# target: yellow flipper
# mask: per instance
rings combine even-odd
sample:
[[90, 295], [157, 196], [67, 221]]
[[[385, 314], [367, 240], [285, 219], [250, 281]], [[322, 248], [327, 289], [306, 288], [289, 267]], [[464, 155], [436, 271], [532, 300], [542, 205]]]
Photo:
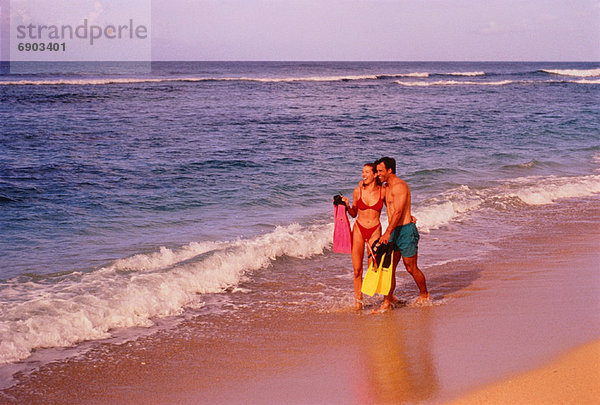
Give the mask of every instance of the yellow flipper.
[[385, 259], [385, 253], [383, 256], [379, 266], [379, 273], [381, 273], [379, 281], [377, 288], [375, 292], [380, 294], [385, 295], [389, 294], [391, 287], [393, 267], [393, 259], [394, 253], [393, 250], [390, 254], [390, 259], [388, 267], [384, 267]]
[[381, 272], [377, 268], [374, 260], [372, 260], [364, 277], [362, 283], [361, 292], [370, 296], [372, 296], [376, 293], [377, 287], [379, 283]]
[[371, 262], [363, 280], [361, 291], [365, 294], [372, 296], [376, 293], [386, 295], [390, 292], [393, 267], [393, 253], [392, 251], [388, 267], [383, 267], [387, 253], [383, 255], [378, 266], [373, 259]]

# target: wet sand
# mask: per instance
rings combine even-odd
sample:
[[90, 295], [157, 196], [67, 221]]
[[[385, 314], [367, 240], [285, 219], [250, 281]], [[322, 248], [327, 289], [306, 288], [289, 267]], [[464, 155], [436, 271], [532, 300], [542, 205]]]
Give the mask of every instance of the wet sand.
[[[600, 338], [600, 254], [600, 209], [597, 198], [535, 208], [535, 216], [528, 216], [525, 229], [497, 244], [498, 250], [484, 259], [451, 263], [443, 266], [424, 268], [433, 298], [433, 306], [415, 307], [409, 303], [389, 313], [375, 316], [344, 309], [326, 311], [288, 310], [284, 301], [272, 306], [239, 308], [227, 317], [218, 313], [192, 317], [173, 330], [166, 330], [122, 344], [99, 343], [82, 356], [48, 364], [30, 375], [17, 376], [18, 384], [0, 393], [0, 403], [287, 403], [295, 404], [402, 403], [444, 403], [464, 396], [478, 388], [544, 365], [561, 353]], [[417, 289], [403, 271], [399, 276], [399, 288]]]

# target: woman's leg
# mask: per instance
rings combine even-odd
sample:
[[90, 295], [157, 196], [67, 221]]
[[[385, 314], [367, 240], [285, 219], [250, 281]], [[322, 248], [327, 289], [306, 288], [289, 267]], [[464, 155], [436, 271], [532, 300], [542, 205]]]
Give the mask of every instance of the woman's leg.
[[[381, 234], [381, 226], [379, 226], [378, 229], [377, 229], [372, 233], [367, 242], [370, 245], [368, 246], [372, 246], [374, 242], [380, 238]], [[371, 261], [371, 259], [370, 258], [368, 264], [369, 265]]]
[[364, 252], [364, 241], [357, 225], [355, 224], [352, 231], [352, 257], [354, 280], [355, 304], [355, 309], [362, 309], [362, 294], [361, 290], [362, 286], [362, 280]]

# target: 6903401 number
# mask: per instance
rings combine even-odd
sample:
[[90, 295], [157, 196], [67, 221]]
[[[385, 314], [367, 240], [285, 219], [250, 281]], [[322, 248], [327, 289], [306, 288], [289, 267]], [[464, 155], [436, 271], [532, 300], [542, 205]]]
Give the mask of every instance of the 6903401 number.
[[50, 42], [45, 43], [43, 42], [38, 43], [34, 42], [32, 43], [18, 43], [17, 50], [21, 52], [41, 52], [48, 51], [55, 52], [66, 51], [66, 43]]

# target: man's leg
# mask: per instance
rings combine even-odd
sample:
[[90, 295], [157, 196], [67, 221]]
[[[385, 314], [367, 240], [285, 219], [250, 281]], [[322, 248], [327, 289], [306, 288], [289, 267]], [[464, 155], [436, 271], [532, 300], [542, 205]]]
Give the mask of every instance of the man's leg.
[[385, 300], [387, 299], [390, 304], [394, 305], [399, 302], [398, 298], [394, 296], [396, 285], [396, 270], [398, 265], [401, 258], [400, 251], [394, 251], [393, 256], [393, 263], [392, 274], [391, 287], [388, 295], [383, 299]]
[[418, 254], [413, 255], [415, 256], [409, 257], [403, 257], [403, 261], [406, 269], [411, 275], [415, 281], [419, 289], [419, 297], [417, 303], [425, 301], [429, 299], [429, 294], [427, 289], [425, 277], [417, 265], [417, 260]]

